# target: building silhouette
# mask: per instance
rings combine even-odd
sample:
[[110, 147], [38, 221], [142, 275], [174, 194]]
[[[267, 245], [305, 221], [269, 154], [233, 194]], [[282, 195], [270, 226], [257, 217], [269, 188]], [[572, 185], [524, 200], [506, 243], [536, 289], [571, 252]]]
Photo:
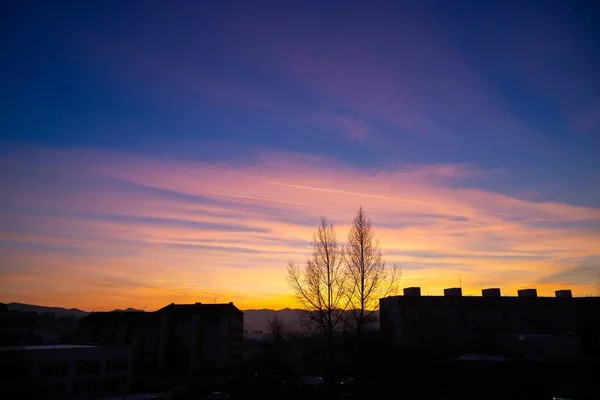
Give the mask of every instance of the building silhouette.
[[0, 399], [69, 399], [92, 398], [104, 396], [121, 396], [129, 393], [131, 382], [131, 347], [121, 346], [96, 346], [76, 344], [37, 344], [33, 345], [17, 345], [0, 347]]
[[78, 337], [80, 342], [96, 343], [110, 345], [131, 345], [133, 349], [133, 367], [135, 373], [155, 373], [180, 376], [227, 369], [236, 367], [242, 362], [243, 352], [243, 312], [231, 303], [223, 304], [176, 304], [172, 303], [154, 312], [95, 312], [81, 319]]
[[554, 297], [538, 297], [535, 289], [520, 290], [517, 297], [502, 296], [499, 288], [482, 289], [482, 296], [463, 296], [461, 288], [444, 289], [444, 296], [422, 296], [420, 287], [404, 288], [404, 296], [393, 296], [380, 299], [380, 329], [387, 344], [395, 349], [407, 352], [423, 352], [457, 354], [468, 352], [507, 353], [522, 355], [549, 356], [577, 356], [584, 352], [590, 354], [598, 354], [600, 333], [600, 298], [594, 297], [573, 298], [570, 290], [557, 290]]
[[30, 343], [35, 341], [35, 326], [37, 313], [33, 312], [27, 312], [14, 310], [9, 312], [8, 309], [4, 304], [4, 307], [0, 307], [0, 346], [9, 345]]

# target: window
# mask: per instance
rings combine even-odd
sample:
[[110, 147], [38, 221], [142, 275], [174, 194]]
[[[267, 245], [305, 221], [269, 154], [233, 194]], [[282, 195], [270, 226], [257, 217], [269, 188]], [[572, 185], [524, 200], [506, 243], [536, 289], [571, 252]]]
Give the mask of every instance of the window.
[[106, 366], [106, 372], [123, 372], [128, 370], [128, 360], [124, 359], [119, 359], [115, 360], [108, 360]]
[[100, 362], [94, 361], [91, 362], [89, 361], [85, 362], [78, 362], [77, 365], [76, 369], [77, 375], [99, 374], [101, 370]]
[[109, 378], [104, 381], [104, 385], [105, 391], [113, 394], [117, 394], [121, 393], [125, 390], [127, 381], [125, 378]]
[[53, 363], [49, 364], [42, 364], [40, 371], [40, 378], [45, 379], [66, 376], [68, 369], [68, 363]]
[[52, 399], [64, 399], [66, 396], [66, 385], [63, 383], [44, 383], [35, 386], [34, 393], [35, 391], [34, 397], [37, 399], [51, 400]]
[[101, 387], [100, 382], [97, 380], [86, 380], [84, 381], [78, 381], [74, 383], [74, 387], [73, 388], [74, 394], [94, 393], [99, 391]]

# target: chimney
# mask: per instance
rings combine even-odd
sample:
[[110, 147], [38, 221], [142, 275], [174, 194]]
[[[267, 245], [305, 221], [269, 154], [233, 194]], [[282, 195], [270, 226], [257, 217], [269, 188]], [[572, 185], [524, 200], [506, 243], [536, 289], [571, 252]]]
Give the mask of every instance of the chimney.
[[482, 296], [485, 297], [500, 297], [501, 295], [501, 293], [500, 288], [485, 288], [487, 289], [482, 289]]
[[537, 290], [535, 289], [520, 289], [522, 290], [518, 290], [518, 297], [537, 297]]
[[565, 289], [561, 290], [556, 290], [555, 292], [555, 296], [558, 298], [572, 298], [572, 291], [569, 289]]
[[419, 287], [408, 287], [403, 289], [404, 296], [421, 296], [421, 288]]
[[449, 297], [461, 297], [462, 295], [462, 288], [447, 288], [445, 289], [444, 290], [444, 296]]

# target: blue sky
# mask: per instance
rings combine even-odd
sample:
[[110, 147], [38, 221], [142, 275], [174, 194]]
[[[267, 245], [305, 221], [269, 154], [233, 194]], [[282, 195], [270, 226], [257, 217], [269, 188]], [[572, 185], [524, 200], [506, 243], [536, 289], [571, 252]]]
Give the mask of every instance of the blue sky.
[[[592, 2], [254, 2], [210, 1], [46, 2], [3, 2], [0, 20], [3, 59], [0, 77], [0, 176], [3, 187], [1, 251], [9, 255], [0, 265], [3, 279], [45, 281], [48, 264], [40, 261], [61, 234], [68, 246], [51, 248], [62, 257], [51, 264], [66, 269], [84, 261], [86, 253], [98, 255], [98, 268], [116, 260], [125, 272], [144, 264], [147, 243], [164, 246], [161, 255], [166, 263], [205, 258], [227, 269], [239, 264], [239, 249], [269, 248], [272, 253], [287, 252], [282, 258], [259, 259], [248, 270], [273, 263], [258, 275], [272, 276], [272, 286], [250, 286], [229, 296], [255, 290], [257, 298], [239, 300], [252, 304], [285, 304], [285, 283], [275, 267], [305, 254], [304, 238], [292, 235], [282, 238], [270, 224], [286, 224], [285, 233], [316, 224], [320, 214], [331, 215], [342, 231], [359, 205], [371, 206], [375, 226], [379, 221], [391, 255], [412, 254], [404, 270], [426, 263], [436, 272], [441, 258], [451, 265], [453, 257], [435, 241], [464, 238], [462, 228], [450, 227], [427, 248], [395, 242], [393, 231], [408, 235], [432, 225], [431, 215], [450, 215], [439, 224], [480, 221], [491, 231], [508, 228], [506, 236], [478, 244], [491, 260], [522, 256], [520, 274], [497, 263], [498, 277], [512, 287], [548, 282], [558, 275], [563, 285], [590, 282], [590, 266], [598, 256], [600, 193], [600, 61], [599, 8]], [[193, 234], [211, 228], [222, 233], [254, 213], [261, 217], [245, 224], [235, 245], [237, 255], [211, 253], [219, 243], [191, 243]], [[206, 291], [229, 293], [226, 280], [180, 290], [159, 274], [150, 281], [154, 288], [147, 301], [160, 303], [169, 289], [189, 299]], [[537, 229], [527, 240], [552, 231], [552, 240], [540, 241], [533, 255], [514, 251], [524, 239], [517, 228]], [[568, 246], [555, 254], [550, 243], [567, 235], [581, 238], [589, 247]], [[62, 291], [49, 283], [40, 298], [20, 299], [64, 303]], [[69, 238], [93, 227], [106, 230], [74, 248]], [[111, 248], [124, 229], [131, 229], [132, 248]], [[168, 229], [155, 237], [133, 228], [143, 225]], [[532, 257], [553, 264], [549, 271], [524, 264]], [[115, 297], [101, 290], [92, 305], [98, 306]], [[30, 259], [22, 254], [22, 248], [37, 248], [40, 258]], [[471, 264], [474, 282], [481, 279], [481, 264]], [[473, 248], [465, 244], [460, 259], [471, 260]], [[17, 286], [2, 295], [13, 299], [24, 286]], [[128, 196], [142, 202], [138, 210], [129, 208]], [[249, 247], [243, 230], [253, 231], [255, 242]], [[211, 277], [210, 267], [198, 267], [198, 276]], [[285, 240], [277, 249], [269, 247], [275, 238]], [[310, 209], [305, 201], [318, 199], [319, 206]], [[84, 277], [101, 274], [81, 267]], [[403, 209], [408, 204], [422, 204], [422, 209]], [[189, 202], [212, 209], [189, 209]], [[132, 276], [119, 277], [114, 283], [129, 282]], [[444, 279], [429, 283], [437, 291]], [[406, 279], [424, 279], [406, 272]]]

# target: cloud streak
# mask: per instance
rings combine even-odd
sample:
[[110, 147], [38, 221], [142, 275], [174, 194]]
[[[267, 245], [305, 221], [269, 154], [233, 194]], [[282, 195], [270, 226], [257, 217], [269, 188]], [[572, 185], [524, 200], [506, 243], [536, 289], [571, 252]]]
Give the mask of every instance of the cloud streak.
[[[308, 254], [310, 237], [321, 214], [333, 219], [343, 240], [357, 207], [362, 204], [371, 215], [388, 262], [399, 262], [404, 271], [403, 285], [421, 285], [426, 293], [438, 293], [461, 273], [466, 293], [475, 293], [481, 284], [500, 285], [507, 293], [553, 276], [564, 276], [562, 283], [569, 284], [578, 295], [592, 290], [580, 279], [567, 279], [574, 260], [600, 256], [597, 234], [600, 209], [553, 202], [533, 202], [473, 187], [473, 178], [485, 180], [489, 172], [465, 165], [416, 165], [360, 169], [339, 164], [326, 158], [282, 153], [263, 153], [251, 160], [233, 163], [146, 159], [121, 153], [89, 153], [37, 149], [35, 166], [28, 162], [32, 153], [22, 153], [5, 161], [0, 173], [5, 189], [0, 205], [1, 278], [4, 283], [0, 295], [7, 300], [36, 301], [87, 308], [137, 306], [140, 301], [152, 309], [172, 300], [170, 295], [182, 301], [209, 301], [207, 293], [220, 293], [244, 307], [280, 307], [292, 305], [285, 282], [285, 263], [291, 259], [300, 261]], [[70, 295], [89, 290], [97, 280], [100, 284], [93, 296], [76, 304], [66, 304]]]
[[436, 206], [460, 209], [472, 211], [489, 213], [489, 214], [509, 217], [513, 217], [538, 221], [546, 221], [569, 220], [569, 218], [563, 218], [543, 219], [539, 217], [518, 215], [474, 208], [470, 208], [462, 206], [454, 206], [449, 204], [428, 202], [403, 198], [381, 196], [372, 194], [346, 191], [299, 185], [277, 182], [268, 182], [271, 184], [289, 187], [311, 190], [355, 196], [380, 199], [398, 202], [402, 202], [418, 204], [428, 206]]

